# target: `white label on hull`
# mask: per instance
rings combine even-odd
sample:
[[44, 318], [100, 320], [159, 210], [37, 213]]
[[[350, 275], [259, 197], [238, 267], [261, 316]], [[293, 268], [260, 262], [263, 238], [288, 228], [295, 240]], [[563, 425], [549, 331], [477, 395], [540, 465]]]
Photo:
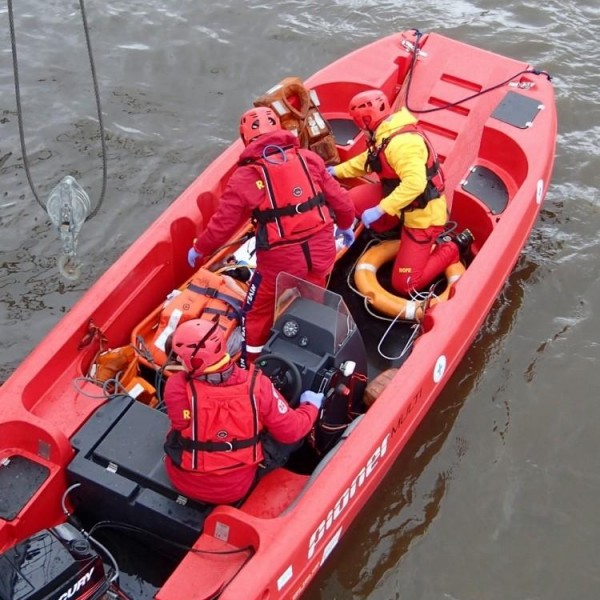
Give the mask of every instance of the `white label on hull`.
[[330, 554], [338, 543], [341, 537], [342, 531], [341, 526], [335, 533], [330, 541], [325, 545], [320, 563], [321, 567], [327, 559]]
[[445, 372], [446, 368], [446, 359], [445, 355], [441, 355], [437, 360], [433, 372], [433, 381], [437, 384], [441, 380]]
[[229, 539], [230, 527], [222, 522], [218, 521], [215, 526], [214, 537], [226, 543]]
[[293, 576], [293, 569], [291, 564], [277, 580], [277, 587], [278, 591], [281, 591], [282, 589], [288, 582]]
[[541, 178], [537, 183], [536, 196], [536, 202], [538, 205], [542, 202], [544, 195], [544, 182]]

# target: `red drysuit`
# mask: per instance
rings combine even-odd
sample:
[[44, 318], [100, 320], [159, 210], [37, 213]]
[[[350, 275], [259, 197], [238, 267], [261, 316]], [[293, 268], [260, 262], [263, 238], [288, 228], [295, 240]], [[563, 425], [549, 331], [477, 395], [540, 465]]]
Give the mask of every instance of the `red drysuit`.
[[[336, 252], [334, 238], [332, 212], [339, 229], [349, 229], [354, 222], [354, 207], [347, 191], [327, 173], [324, 162], [320, 156], [309, 150], [299, 148], [298, 138], [289, 131], [280, 130], [264, 134], [249, 144], [240, 155], [240, 165], [231, 177], [220, 200], [219, 206], [206, 227], [194, 243], [195, 250], [206, 257], [229, 240], [238, 229], [253, 216], [253, 211], [265, 206], [269, 193], [281, 194], [286, 185], [269, 185], [268, 177], [257, 164], [264, 165], [263, 153], [267, 147], [283, 149], [291, 146], [297, 149], [307, 169], [311, 187], [323, 196], [324, 204], [316, 208], [322, 217], [302, 239], [287, 240], [283, 236], [272, 248], [256, 250], [257, 269], [252, 283], [259, 283], [251, 308], [246, 317], [246, 339], [248, 352], [252, 354], [258, 353], [267, 339], [273, 319], [276, 277], [281, 270], [324, 287], [334, 262]], [[295, 195], [304, 184], [301, 180], [297, 186], [291, 185], [289, 193]], [[283, 152], [276, 152], [271, 160], [277, 160]]]
[[[191, 452], [181, 449], [173, 438], [173, 430], [194, 441], [213, 441], [218, 444], [233, 429], [239, 430], [243, 425], [231, 423], [236, 415], [228, 415], [225, 405], [221, 417], [213, 413], [218, 413], [218, 405], [211, 415], [200, 411], [196, 415], [190, 400], [188, 373], [178, 372], [167, 379], [164, 396], [172, 430], [165, 445], [167, 453], [165, 465], [170, 479], [176, 489], [190, 498], [214, 504], [231, 503], [241, 499], [249, 490], [255, 478], [259, 464], [248, 460], [248, 447], [239, 451], [245, 458], [236, 465], [236, 451], [203, 452], [209, 460], [198, 460], [193, 469], [189, 457], [184, 457], [181, 462], [185, 469], [177, 466], [171, 457], [179, 451], [178, 458]], [[255, 410], [256, 429], [260, 432], [265, 430], [278, 442], [290, 444], [300, 440], [308, 434], [318, 415], [317, 407], [308, 403], [303, 403], [293, 411], [263, 372], [257, 371], [252, 394], [248, 396], [248, 406], [253, 408], [247, 414], [251, 421]], [[223, 397], [224, 388], [233, 387], [247, 390], [255, 369], [245, 370], [234, 364], [232, 373], [226, 381], [218, 384], [211, 384], [198, 380], [194, 381], [199, 406], [209, 403], [208, 395], [216, 393]], [[191, 427], [190, 422], [198, 417], [211, 422], [197, 423], [197, 427]], [[263, 457], [259, 441], [258, 456]], [[249, 423], [250, 430], [255, 424]]]

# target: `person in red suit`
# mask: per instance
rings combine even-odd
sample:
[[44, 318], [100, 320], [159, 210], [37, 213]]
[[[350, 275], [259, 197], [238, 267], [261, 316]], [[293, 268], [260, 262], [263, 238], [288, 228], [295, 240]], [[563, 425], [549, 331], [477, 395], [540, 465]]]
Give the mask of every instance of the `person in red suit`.
[[[228, 241], [241, 226], [250, 219], [256, 224], [256, 270], [251, 281], [245, 309], [246, 349], [250, 357], [256, 356], [268, 338], [273, 319], [277, 276], [282, 270], [324, 288], [336, 257], [335, 237], [342, 236], [344, 245], [349, 246], [353, 241], [354, 206], [348, 193], [328, 172], [322, 158], [313, 151], [300, 148], [299, 138], [290, 131], [282, 130], [277, 114], [270, 107], [257, 107], [243, 113], [240, 123], [240, 134], [246, 146], [239, 158], [238, 167], [229, 180], [216, 210], [205, 229], [194, 241], [188, 253], [188, 261], [192, 268]], [[338, 227], [334, 233], [334, 221]]]
[[164, 399], [171, 426], [164, 445], [166, 471], [173, 485], [181, 494], [198, 501], [214, 504], [232, 504], [244, 498], [261, 475], [285, 463], [290, 454], [310, 431], [317, 418], [324, 394], [307, 390], [302, 393], [299, 405], [294, 411], [273, 385], [269, 378], [251, 364], [248, 371], [239, 367], [229, 356], [222, 330], [216, 321], [196, 319], [183, 322], [173, 333], [171, 344], [172, 351], [185, 369], [170, 375], [165, 386]]
[[357, 213], [365, 227], [379, 233], [396, 228], [401, 224], [400, 247], [392, 269], [391, 284], [396, 291], [405, 296], [423, 288], [444, 272], [448, 266], [460, 260], [460, 256], [468, 251], [473, 239], [472, 233], [467, 229], [457, 235], [445, 236], [448, 219], [448, 208], [444, 190], [444, 176], [436, 153], [424, 132], [418, 125], [417, 120], [405, 106], [393, 113], [383, 90], [373, 89], [359, 92], [350, 101], [348, 111], [355, 123], [365, 134], [368, 148], [362, 153], [338, 165], [327, 168], [336, 179], [357, 178], [369, 173], [377, 173], [377, 182], [353, 187], [351, 194]]

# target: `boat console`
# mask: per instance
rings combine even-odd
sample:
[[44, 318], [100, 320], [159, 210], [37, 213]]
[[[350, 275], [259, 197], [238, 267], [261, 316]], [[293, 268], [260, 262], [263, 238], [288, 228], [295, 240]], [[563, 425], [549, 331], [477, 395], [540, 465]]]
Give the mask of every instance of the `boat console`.
[[352, 420], [364, 412], [363, 395], [367, 380], [367, 356], [362, 337], [342, 297], [332, 291], [324, 289], [282, 272], [277, 279], [277, 295], [274, 325], [269, 339], [256, 363], [274, 382], [294, 407], [302, 390], [322, 391], [325, 395], [320, 417], [312, 433], [310, 443], [318, 456], [324, 455], [335, 443]]

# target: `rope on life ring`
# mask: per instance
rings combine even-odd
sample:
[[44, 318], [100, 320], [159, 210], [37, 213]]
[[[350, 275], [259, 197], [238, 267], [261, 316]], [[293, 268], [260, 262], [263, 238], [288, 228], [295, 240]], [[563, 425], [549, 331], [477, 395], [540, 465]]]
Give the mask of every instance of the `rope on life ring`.
[[[290, 112], [296, 116], [300, 121], [305, 122], [311, 105], [311, 99], [308, 91], [299, 79], [295, 78], [285, 78], [282, 82], [281, 100]], [[291, 100], [293, 98], [297, 98], [300, 105], [299, 107], [295, 107]]]
[[[388, 240], [374, 246], [366, 251], [360, 258], [355, 266], [354, 277], [355, 284], [360, 292], [371, 305], [383, 314], [391, 317], [395, 317], [410, 321], [420, 321], [424, 314], [424, 307], [425, 301], [417, 300], [410, 300], [393, 294], [386, 290], [379, 282], [377, 278], [377, 272], [380, 267], [394, 258], [397, 254], [401, 240]], [[429, 307], [448, 299], [453, 286], [465, 271], [465, 267], [461, 262], [450, 264], [444, 271], [447, 285], [442, 293], [433, 297], [429, 301]]]

